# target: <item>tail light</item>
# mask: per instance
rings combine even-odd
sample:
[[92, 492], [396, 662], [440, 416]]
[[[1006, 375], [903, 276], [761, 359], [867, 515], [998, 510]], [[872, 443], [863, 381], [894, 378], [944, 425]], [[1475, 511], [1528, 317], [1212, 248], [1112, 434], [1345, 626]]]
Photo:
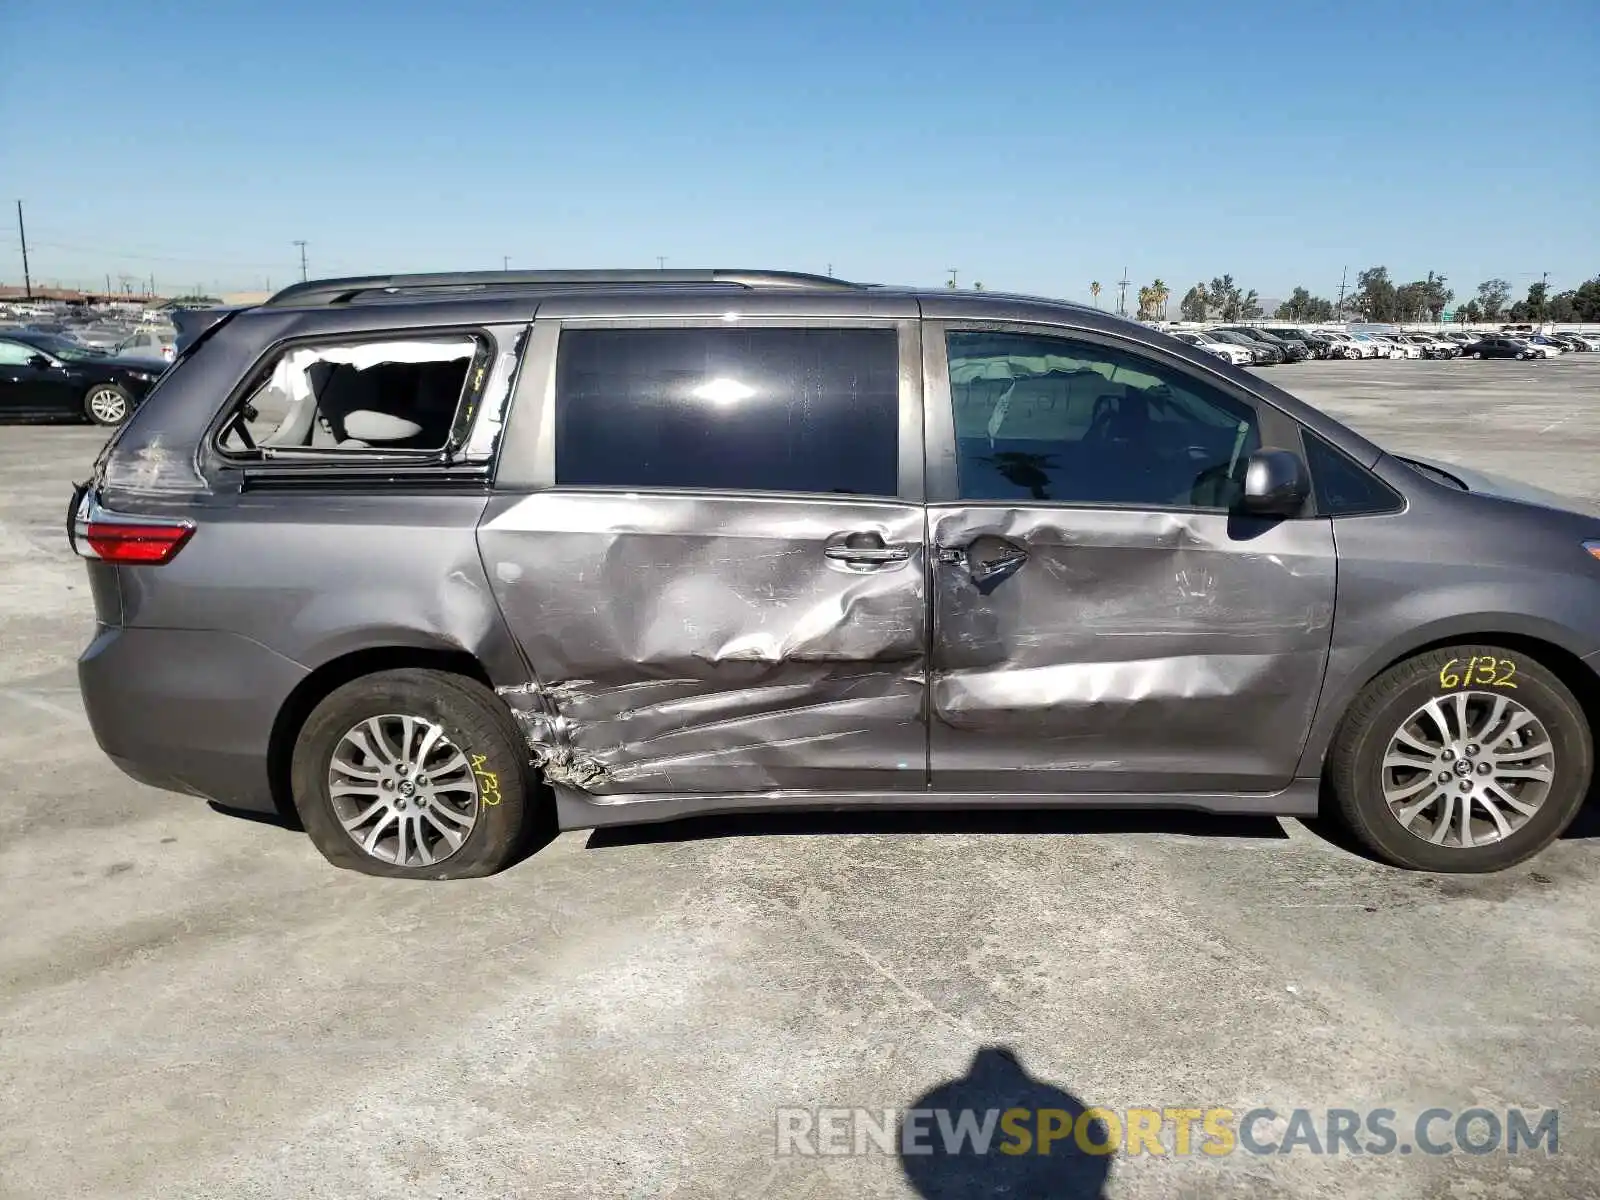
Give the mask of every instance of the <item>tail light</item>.
[[83, 487], [77, 491], [69, 537], [72, 548], [80, 556], [120, 565], [160, 565], [170, 562], [195, 531], [194, 523], [188, 520], [129, 516], [111, 513], [100, 507], [91, 488]]

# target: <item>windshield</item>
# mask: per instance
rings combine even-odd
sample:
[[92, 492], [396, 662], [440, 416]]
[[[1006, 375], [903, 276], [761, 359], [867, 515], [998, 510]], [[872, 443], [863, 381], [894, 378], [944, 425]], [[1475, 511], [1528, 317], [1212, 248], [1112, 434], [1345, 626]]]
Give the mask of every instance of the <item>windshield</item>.
[[35, 335], [28, 338], [28, 342], [47, 353], [65, 361], [84, 361], [108, 357], [104, 351], [81, 345], [68, 339], [49, 335]]

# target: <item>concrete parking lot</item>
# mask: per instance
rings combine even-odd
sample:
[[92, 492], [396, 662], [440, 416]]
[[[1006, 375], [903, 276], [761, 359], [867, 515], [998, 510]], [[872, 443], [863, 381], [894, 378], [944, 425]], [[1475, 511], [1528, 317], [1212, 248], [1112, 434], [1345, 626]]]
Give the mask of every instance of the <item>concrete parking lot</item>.
[[[0, 1197], [893, 1196], [1564, 1198], [1600, 1194], [1600, 826], [1594, 803], [1570, 835], [1538, 859], [1497, 877], [1426, 877], [1379, 866], [1300, 822], [1153, 814], [791, 816], [564, 835], [497, 879], [439, 885], [396, 883], [333, 870], [299, 834], [127, 781], [96, 750], [77, 700], [74, 659], [90, 635], [92, 604], [61, 533], [69, 481], [83, 476], [101, 438], [85, 427], [0, 427], [0, 880]], [[1001, 1161], [775, 1154], [779, 1107], [913, 1108], [932, 1093], [975, 1108], [1187, 1107], [1395, 1109], [1406, 1120], [1428, 1108], [1559, 1108], [1559, 1153], [1425, 1155], [1029, 1156]], [[1455, 460], [1600, 500], [1600, 353], [1544, 362], [1329, 362], [1268, 369], [1267, 376], [1395, 449]]]

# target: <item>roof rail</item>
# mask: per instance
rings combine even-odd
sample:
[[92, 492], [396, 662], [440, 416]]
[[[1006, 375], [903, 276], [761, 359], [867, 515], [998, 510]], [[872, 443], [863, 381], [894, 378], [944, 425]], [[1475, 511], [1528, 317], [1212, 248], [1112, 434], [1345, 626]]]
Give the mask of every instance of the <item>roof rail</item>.
[[394, 293], [435, 290], [462, 290], [650, 284], [678, 285], [712, 285], [761, 288], [848, 290], [867, 286], [826, 276], [796, 272], [749, 270], [557, 270], [461, 272], [337, 278], [304, 282], [282, 289], [264, 302], [266, 307], [295, 307], [343, 304], [369, 291]]

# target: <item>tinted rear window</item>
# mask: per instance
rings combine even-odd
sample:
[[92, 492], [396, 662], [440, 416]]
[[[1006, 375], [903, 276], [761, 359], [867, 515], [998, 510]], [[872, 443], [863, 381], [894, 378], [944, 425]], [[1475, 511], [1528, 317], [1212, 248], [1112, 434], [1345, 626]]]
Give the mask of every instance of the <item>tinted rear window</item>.
[[894, 496], [898, 485], [898, 339], [894, 329], [689, 329], [569, 330], [560, 335], [556, 386], [555, 474], [559, 485], [774, 491]]

